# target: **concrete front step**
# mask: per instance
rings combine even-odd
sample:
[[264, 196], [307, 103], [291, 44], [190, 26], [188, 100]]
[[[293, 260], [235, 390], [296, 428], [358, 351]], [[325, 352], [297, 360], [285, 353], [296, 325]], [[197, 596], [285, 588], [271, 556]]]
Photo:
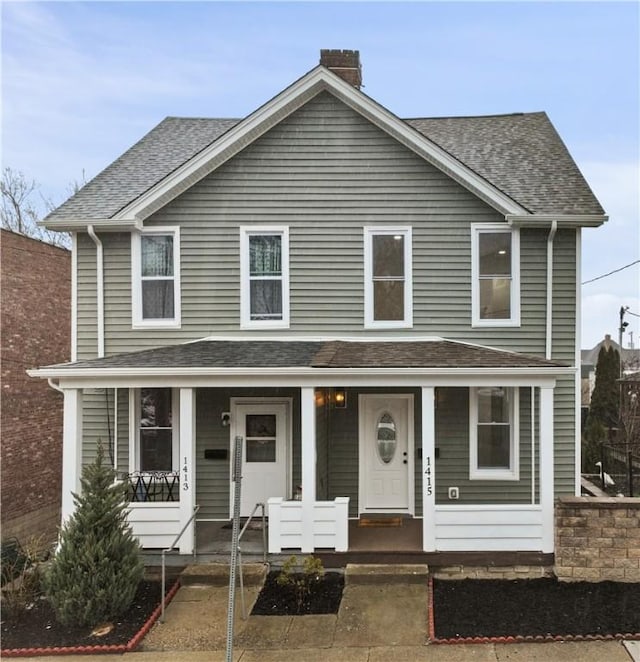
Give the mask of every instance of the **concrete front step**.
[[[225, 586], [229, 584], [230, 565], [223, 563], [209, 563], [207, 564], [200, 564], [190, 565], [185, 568], [180, 575], [180, 581], [183, 586], [203, 585], [216, 586]], [[264, 582], [267, 572], [268, 566], [261, 563], [244, 563], [242, 567], [244, 586], [259, 586]]]
[[375, 584], [379, 585], [392, 584], [427, 584], [429, 569], [427, 564], [347, 564], [345, 571], [345, 585], [370, 585]]

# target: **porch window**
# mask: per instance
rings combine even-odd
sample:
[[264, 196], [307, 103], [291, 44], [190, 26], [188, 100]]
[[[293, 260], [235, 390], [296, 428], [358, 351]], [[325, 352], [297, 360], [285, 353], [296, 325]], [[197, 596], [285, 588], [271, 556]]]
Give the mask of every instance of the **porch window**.
[[289, 274], [288, 251], [288, 227], [262, 227], [241, 228], [241, 327], [246, 328], [287, 328], [289, 324]]
[[139, 417], [138, 430], [138, 464], [137, 469], [144, 472], [163, 471], [173, 471], [177, 465], [177, 445], [174, 440], [173, 394], [170, 388], [144, 388], [139, 391], [138, 410]]
[[472, 305], [474, 326], [518, 326], [520, 322], [519, 261], [519, 231], [500, 225], [477, 224], [472, 226]]
[[471, 389], [470, 400], [470, 478], [492, 480], [519, 480], [518, 410], [518, 388], [482, 387]]
[[393, 227], [391, 228], [364, 228], [365, 314], [365, 328], [410, 328], [412, 324], [412, 264], [411, 227]]
[[178, 390], [169, 388], [143, 388], [141, 389], [130, 389], [129, 406], [130, 415], [129, 420], [130, 437], [129, 450], [129, 472], [125, 476], [128, 482], [128, 491], [130, 502], [180, 501], [179, 448], [179, 403]]
[[161, 227], [150, 229], [146, 229], [141, 233], [132, 233], [132, 275], [133, 323], [134, 327], [174, 327], [180, 325], [179, 227]]

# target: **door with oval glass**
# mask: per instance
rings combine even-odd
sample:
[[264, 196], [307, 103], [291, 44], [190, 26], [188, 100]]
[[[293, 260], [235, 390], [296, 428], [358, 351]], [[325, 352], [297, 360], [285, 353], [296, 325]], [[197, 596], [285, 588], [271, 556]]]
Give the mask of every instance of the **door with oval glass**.
[[[242, 482], [240, 516], [248, 517], [257, 503], [266, 503], [270, 497], [288, 497], [290, 421], [290, 403], [281, 401], [248, 401], [238, 398], [232, 400], [232, 412], [231, 441], [238, 435], [244, 439], [242, 458]], [[233, 489], [231, 489], [230, 512], [233, 512]]]
[[413, 456], [413, 396], [409, 394], [389, 394], [385, 395], [361, 394], [359, 399], [360, 431], [359, 508], [360, 512], [405, 512], [410, 514], [414, 513]]

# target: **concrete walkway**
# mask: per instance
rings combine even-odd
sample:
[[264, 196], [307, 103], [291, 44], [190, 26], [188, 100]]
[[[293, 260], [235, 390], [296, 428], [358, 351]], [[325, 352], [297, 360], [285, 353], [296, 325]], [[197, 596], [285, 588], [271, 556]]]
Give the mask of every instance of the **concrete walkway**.
[[[234, 660], [242, 662], [274, 662], [300, 660], [307, 662], [505, 662], [632, 662], [638, 642], [627, 642], [629, 650], [620, 642], [564, 642], [525, 644], [436, 645], [428, 643], [427, 616], [427, 593], [425, 583], [401, 583], [393, 580], [385, 584], [351, 583], [346, 584], [338, 614], [307, 616], [249, 616], [245, 621], [241, 617], [241, 603], [238, 595], [235, 624]], [[121, 655], [82, 656], [82, 660], [91, 659], [104, 662], [115, 659], [137, 662], [221, 662], [225, 661], [228, 592], [225, 586], [195, 585], [181, 587], [166, 611], [166, 623], [157, 623], [145, 638], [138, 652]], [[259, 591], [259, 586], [245, 586], [246, 609], [250, 612]], [[38, 659], [44, 662], [78, 661], [78, 657], [57, 656]]]

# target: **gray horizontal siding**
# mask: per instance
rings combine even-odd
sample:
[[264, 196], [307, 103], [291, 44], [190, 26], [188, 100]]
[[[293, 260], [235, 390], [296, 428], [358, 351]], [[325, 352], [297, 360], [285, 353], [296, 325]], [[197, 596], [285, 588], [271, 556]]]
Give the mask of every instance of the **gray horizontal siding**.
[[[117, 472], [127, 471], [128, 451], [128, 414], [127, 389], [118, 389], [118, 398], [117, 425], [116, 421], [115, 394], [114, 389], [86, 389], [83, 394], [82, 447], [82, 461], [83, 465], [89, 464], [95, 460], [99, 441], [102, 445], [104, 454], [104, 461], [108, 464], [112, 464], [117, 454]], [[118, 438], [116, 443], [116, 433]]]
[[[325, 92], [306, 105], [145, 222], [149, 225], [177, 225], [181, 227], [182, 328], [163, 330], [131, 330], [130, 235], [104, 234], [105, 256], [106, 348], [108, 354], [199, 338], [210, 334], [239, 332], [240, 314], [239, 225], [278, 224], [290, 227], [290, 264], [291, 330], [300, 333], [367, 333], [363, 328], [363, 227], [392, 224], [413, 226], [414, 329], [392, 332], [388, 335], [431, 334], [539, 354], [544, 353], [546, 267], [544, 259], [547, 231], [524, 229], [521, 233], [522, 326], [514, 329], [471, 328], [471, 222], [500, 222], [500, 216], [477, 198]], [[79, 356], [95, 356], [95, 246], [85, 235], [79, 243], [79, 268], [83, 285], [79, 290]], [[568, 306], [574, 310], [574, 233], [563, 230], [556, 235], [555, 309], [562, 315]], [[572, 325], [564, 321], [553, 329], [561, 346], [553, 353], [572, 356]]]
[[[288, 225], [290, 232], [290, 265], [291, 331], [301, 334], [369, 334], [363, 328], [363, 226], [408, 225], [413, 228], [414, 329], [390, 331], [385, 335], [435, 335], [542, 355], [545, 345], [546, 230], [521, 230], [521, 328], [471, 328], [471, 223], [504, 221], [494, 210], [330, 95], [322, 93], [146, 221], [146, 225], [179, 225], [181, 230], [181, 260], [182, 328], [163, 330], [132, 330], [130, 234], [104, 234], [106, 353], [111, 354], [190, 340], [210, 335], [240, 333], [239, 225], [265, 224]], [[561, 229], [554, 239], [553, 357], [573, 363], [575, 330], [575, 232]], [[95, 245], [85, 234], [78, 237], [78, 357], [96, 356]], [[556, 392], [556, 488], [563, 493], [573, 492], [574, 400], [572, 380], [564, 380]], [[357, 464], [357, 450], [343, 448], [337, 475], [328, 478], [327, 495], [343, 495], [345, 463]], [[343, 435], [347, 441], [354, 431], [347, 422]], [[270, 333], [255, 332], [256, 338]]]
[[[520, 480], [514, 481], [470, 480], [469, 475], [470, 458], [469, 453], [470, 442], [469, 419], [469, 390], [465, 388], [438, 388], [437, 393], [436, 426], [436, 446], [439, 450], [439, 456], [435, 461], [435, 488], [437, 504], [491, 504], [508, 503], [512, 504], [531, 503], [531, 446], [530, 389], [520, 389], [519, 410], [519, 448]], [[450, 502], [448, 495], [448, 487], [459, 487], [460, 500]], [[539, 451], [536, 443], [535, 456], [539, 458]]]

